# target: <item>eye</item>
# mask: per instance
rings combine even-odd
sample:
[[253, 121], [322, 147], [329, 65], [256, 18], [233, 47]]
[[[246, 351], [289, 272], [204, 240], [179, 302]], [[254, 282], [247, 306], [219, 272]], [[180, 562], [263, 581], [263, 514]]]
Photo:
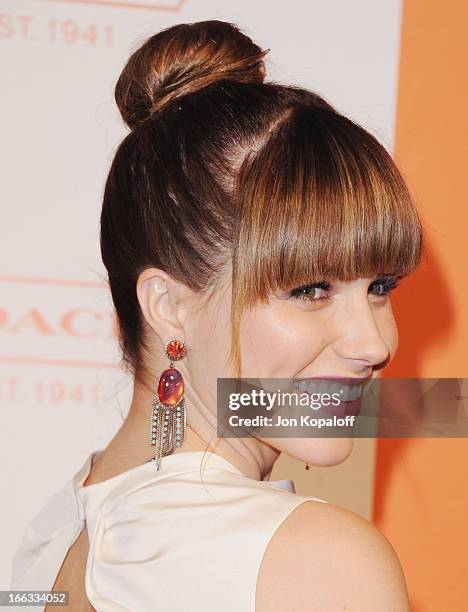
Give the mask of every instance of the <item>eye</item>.
[[[310, 283], [300, 286], [289, 291], [288, 296], [293, 299], [308, 302], [324, 302], [331, 299], [327, 293], [331, 288], [331, 283], [324, 281]], [[392, 290], [398, 286], [400, 277], [387, 276], [376, 279], [369, 287], [370, 294], [382, 297], [388, 296]], [[326, 293], [320, 296], [321, 291]]]
[[[388, 296], [393, 289], [399, 285], [399, 277], [383, 277], [375, 280], [369, 287], [369, 291], [375, 295], [380, 296]], [[371, 291], [374, 289], [376, 291]]]
[[289, 296], [293, 299], [306, 301], [309, 302], [321, 302], [331, 299], [328, 295], [317, 297], [317, 292], [320, 290], [324, 291], [328, 291], [331, 287], [330, 283], [323, 281], [314, 283], [310, 283], [293, 289], [289, 292]]

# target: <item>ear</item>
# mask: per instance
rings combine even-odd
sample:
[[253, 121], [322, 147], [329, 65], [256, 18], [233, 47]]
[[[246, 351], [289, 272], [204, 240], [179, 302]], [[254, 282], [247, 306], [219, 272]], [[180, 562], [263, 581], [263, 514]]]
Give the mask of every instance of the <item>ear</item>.
[[175, 336], [184, 339], [185, 303], [189, 289], [184, 285], [172, 279], [167, 273], [157, 268], [147, 268], [139, 275], [136, 287], [137, 296], [144, 317], [148, 325], [159, 337], [163, 345], [170, 337]]

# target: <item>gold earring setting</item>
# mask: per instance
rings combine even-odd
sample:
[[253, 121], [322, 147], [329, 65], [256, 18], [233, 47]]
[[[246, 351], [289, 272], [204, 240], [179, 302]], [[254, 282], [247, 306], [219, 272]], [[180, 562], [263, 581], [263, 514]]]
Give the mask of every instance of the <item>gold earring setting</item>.
[[164, 350], [170, 361], [168, 368], [162, 372], [159, 380], [158, 387], [153, 399], [150, 429], [150, 444], [155, 450], [154, 458], [157, 471], [161, 466], [161, 458], [174, 452], [175, 448], [182, 446], [186, 432], [186, 408], [184, 394], [184, 382], [181, 372], [173, 367], [175, 361], [182, 359], [187, 354], [187, 348], [184, 342], [176, 338], [170, 338], [164, 346]]

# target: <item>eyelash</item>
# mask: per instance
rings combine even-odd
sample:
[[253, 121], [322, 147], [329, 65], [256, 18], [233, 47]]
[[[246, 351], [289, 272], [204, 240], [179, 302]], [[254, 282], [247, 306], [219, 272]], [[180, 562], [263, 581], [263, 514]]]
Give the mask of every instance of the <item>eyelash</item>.
[[[305, 291], [317, 288], [325, 290], [329, 290], [331, 288], [331, 284], [325, 281], [321, 281], [316, 283], [310, 283], [293, 289], [289, 292], [288, 296], [293, 299], [309, 302], [324, 302], [331, 299], [329, 296], [314, 298], [305, 297]], [[390, 294], [392, 290], [396, 288], [399, 284], [399, 277], [384, 277], [378, 279], [372, 283], [370, 287], [382, 285], [383, 287], [383, 292], [376, 293], [375, 295], [386, 296]]]

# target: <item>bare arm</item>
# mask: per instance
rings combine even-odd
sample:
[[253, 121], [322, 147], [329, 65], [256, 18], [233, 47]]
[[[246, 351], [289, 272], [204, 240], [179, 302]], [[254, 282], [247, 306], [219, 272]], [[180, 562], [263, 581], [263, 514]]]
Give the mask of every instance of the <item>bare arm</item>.
[[286, 610], [293, 612], [343, 612], [411, 612], [405, 579], [399, 560], [389, 541], [370, 523], [357, 514], [330, 504], [310, 501], [302, 504], [292, 512], [276, 531], [264, 555], [257, 582], [256, 612], [278, 612]]

